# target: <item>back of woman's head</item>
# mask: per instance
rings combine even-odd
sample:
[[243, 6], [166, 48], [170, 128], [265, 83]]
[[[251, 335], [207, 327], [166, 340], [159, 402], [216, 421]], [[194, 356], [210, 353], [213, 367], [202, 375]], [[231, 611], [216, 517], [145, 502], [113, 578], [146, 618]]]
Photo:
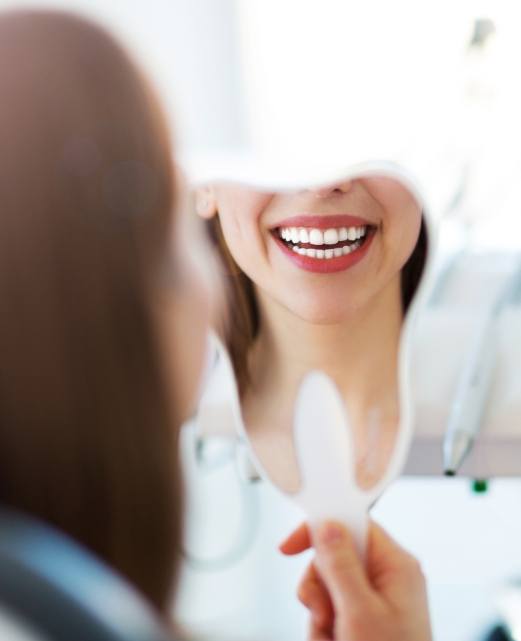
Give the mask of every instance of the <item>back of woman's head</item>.
[[176, 454], [172, 412], [166, 401], [153, 315], [154, 289], [167, 265], [171, 212], [175, 190], [167, 131], [153, 95], [122, 49], [101, 29], [85, 20], [54, 12], [12, 12], [0, 17], [0, 318], [0, 501], [44, 518], [79, 539], [138, 585], [160, 608], [166, 604], [179, 534], [179, 483], [174, 478]]

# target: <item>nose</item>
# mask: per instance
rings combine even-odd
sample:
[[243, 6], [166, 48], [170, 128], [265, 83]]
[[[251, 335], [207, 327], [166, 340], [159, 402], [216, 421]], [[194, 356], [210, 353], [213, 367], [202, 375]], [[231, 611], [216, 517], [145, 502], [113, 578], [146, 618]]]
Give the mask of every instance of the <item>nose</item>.
[[324, 187], [315, 189], [310, 189], [309, 192], [313, 194], [317, 198], [326, 198], [332, 195], [337, 194], [343, 194], [348, 192], [352, 188], [353, 182], [352, 180], [347, 180], [337, 183]]

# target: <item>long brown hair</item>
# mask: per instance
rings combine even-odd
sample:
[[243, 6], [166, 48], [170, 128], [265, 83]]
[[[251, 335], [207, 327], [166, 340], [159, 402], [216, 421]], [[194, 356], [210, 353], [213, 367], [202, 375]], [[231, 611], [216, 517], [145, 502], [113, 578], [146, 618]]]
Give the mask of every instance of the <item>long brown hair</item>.
[[129, 579], [161, 610], [167, 607], [180, 535], [180, 485], [176, 470], [176, 440], [171, 405], [167, 403], [151, 300], [166, 263], [175, 191], [168, 131], [154, 95], [123, 49], [96, 24], [60, 12], [5, 12], [0, 19], [0, 298], [0, 502], [41, 517], [81, 541]]
[[[248, 365], [248, 354], [259, 328], [259, 314], [253, 284], [236, 263], [226, 243], [218, 215], [216, 215], [206, 223], [211, 242], [215, 246], [222, 265], [223, 277], [226, 283], [225, 291], [227, 296], [226, 313], [222, 320], [221, 327], [217, 328], [221, 335], [229, 353], [236, 375], [240, 394], [244, 393], [250, 382], [250, 377]], [[423, 216], [420, 231], [415, 248], [401, 272], [402, 307], [405, 315], [415, 294], [424, 270], [428, 248], [427, 230]]]

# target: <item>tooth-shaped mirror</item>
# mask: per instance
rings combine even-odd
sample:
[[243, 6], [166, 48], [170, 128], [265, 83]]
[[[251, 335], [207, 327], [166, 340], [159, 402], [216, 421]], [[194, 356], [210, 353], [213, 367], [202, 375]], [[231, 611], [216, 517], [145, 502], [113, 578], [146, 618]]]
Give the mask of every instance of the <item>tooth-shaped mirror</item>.
[[[305, 376], [316, 369], [329, 377], [341, 400], [353, 456], [353, 475], [357, 488], [375, 499], [385, 483], [401, 469], [410, 441], [411, 426], [407, 375], [407, 331], [426, 269], [430, 241], [424, 205], [413, 182], [397, 168], [371, 166], [325, 184], [292, 190], [267, 192], [240, 184], [224, 183], [201, 186], [195, 192], [196, 210], [204, 217], [227, 283], [227, 302], [216, 329], [230, 359], [234, 380], [221, 388], [221, 403], [230, 407], [228, 426], [234, 426], [250, 450], [253, 467], [287, 494], [299, 495], [305, 475], [296, 445], [297, 415], [296, 401]], [[202, 397], [199, 418], [201, 431], [215, 431], [219, 393], [207, 390]], [[315, 398], [304, 398], [304, 407], [319, 404], [314, 416], [317, 448], [327, 447], [321, 439], [320, 394]]]

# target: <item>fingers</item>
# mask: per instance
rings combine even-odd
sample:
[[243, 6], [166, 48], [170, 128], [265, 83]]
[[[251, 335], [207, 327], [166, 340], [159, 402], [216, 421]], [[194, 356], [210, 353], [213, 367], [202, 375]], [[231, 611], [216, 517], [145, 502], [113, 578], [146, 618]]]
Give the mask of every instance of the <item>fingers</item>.
[[334, 620], [334, 612], [332, 603], [326, 588], [320, 577], [314, 564], [312, 562], [308, 567], [299, 585], [298, 596], [299, 600], [307, 607], [310, 612], [310, 624], [308, 641], [326, 641], [333, 638]]
[[374, 587], [378, 589], [384, 586], [386, 582], [410, 583], [411, 587], [423, 583], [423, 575], [420, 565], [417, 560], [402, 547], [376, 523], [372, 523], [369, 535], [368, 548], [368, 568], [369, 578]]
[[[404, 567], [410, 567], [414, 570], [419, 568], [416, 560], [376, 523], [371, 522], [368, 544], [368, 574], [371, 579], [377, 577], [382, 574], [397, 570], [403, 571]], [[312, 547], [313, 543], [309, 527], [306, 523], [303, 523], [295, 530], [280, 544], [279, 549], [284, 555], [296, 555]]]
[[333, 606], [326, 587], [323, 582], [314, 564], [310, 563], [299, 585], [298, 593], [298, 597], [302, 604], [306, 606], [310, 611], [313, 625], [318, 629], [323, 631], [331, 630], [334, 622], [334, 613]]
[[308, 548], [312, 542], [316, 550], [316, 559], [308, 568], [301, 582], [298, 593], [299, 598], [310, 611], [309, 641], [330, 641], [334, 639], [386, 639], [394, 641], [432, 641], [425, 585], [423, 574], [417, 561], [376, 524], [370, 526], [366, 564], [361, 559], [354, 539], [340, 523], [326, 522], [311, 534], [305, 525], [301, 526], [288, 537], [280, 547], [284, 553], [295, 554]]
[[309, 631], [308, 641], [332, 641], [334, 638], [334, 629], [325, 629], [318, 625], [312, 620], [311, 621]]
[[381, 557], [401, 558], [406, 556], [410, 557], [409, 553], [396, 542], [383, 528], [373, 521], [369, 531], [369, 539], [368, 543], [369, 553], [374, 560], [378, 560]]
[[318, 570], [331, 598], [335, 612], [343, 615], [366, 608], [368, 604], [372, 602], [374, 598], [371, 586], [366, 576], [364, 565], [359, 555], [354, 539], [340, 523], [332, 522], [326, 522], [320, 526], [314, 538], [316, 545]]
[[298, 554], [310, 548], [312, 544], [309, 529], [306, 523], [303, 523], [294, 531], [280, 544], [279, 549], [283, 554], [290, 555]]

